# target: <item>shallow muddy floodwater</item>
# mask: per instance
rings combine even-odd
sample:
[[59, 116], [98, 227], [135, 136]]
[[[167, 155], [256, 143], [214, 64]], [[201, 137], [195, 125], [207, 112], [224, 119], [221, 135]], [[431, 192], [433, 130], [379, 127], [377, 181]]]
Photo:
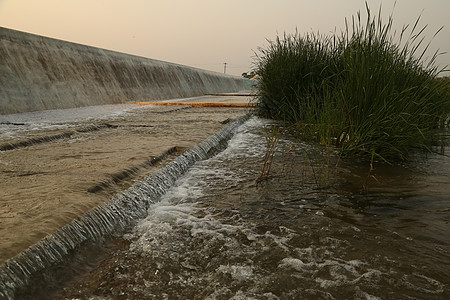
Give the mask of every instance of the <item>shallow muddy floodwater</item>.
[[283, 139], [273, 161], [270, 178], [256, 183], [262, 167], [266, 144], [265, 137], [269, 124], [264, 120], [252, 118], [239, 128], [237, 133], [230, 141], [227, 149], [210, 159], [195, 164], [160, 201], [151, 206], [146, 217], [130, 232], [114, 242], [120, 246], [104, 257], [103, 261], [84, 274], [78, 275], [52, 294], [53, 299], [450, 299], [450, 179], [450, 157], [432, 155], [413, 166], [389, 166], [375, 165], [374, 178], [366, 182], [366, 190], [362, 190], [369, 167], [342, 160], [337, 167], [331, 167], [332, 157], [326, 172], [321, 150], [295, 140]]
[[[110, 199], [114, 194], [127, 188], [136, 181], [140, 180], [184, 151], [200, 142], [221, 128], [230, 120], [245, 114], [247, 109], [234, 109], [194, 108], [187, 106], [172, 107], [142, 106], [124, 104], [48, 111], [10, 115], [0, 115], [0, 179], [0, 263], [12, 257], [85, 212]], [[188, 101], [211, 100], [212, 97], [199, 97]], [[213, 97], [213, 101], [225, 101], [230, 97]], [[153, 164], [153, 158], [162, 157]], [[248, 97], [233, 97], [246, 100]]]

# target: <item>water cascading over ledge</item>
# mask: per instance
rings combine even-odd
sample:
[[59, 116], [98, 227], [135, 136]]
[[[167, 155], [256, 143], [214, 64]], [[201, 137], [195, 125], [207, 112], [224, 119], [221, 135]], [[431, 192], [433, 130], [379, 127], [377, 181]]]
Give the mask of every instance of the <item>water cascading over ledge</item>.
[[220, 149], [222, 145], [232, 137], [236, 129], [250, 116], [246, 115], [231, 122], [219, 131], [183, 154], [167, 165], [125, 191], [116, 195], [107, 202], [79, 217], [73, 221], [24, 251], [15, 257], [11, 258], [0, 266], [0, 299], [13, 299], [17, 291], [24, 290], [33, 278], [48, 269], [62, 263], [77, 249], [83, 244], [97, 241], [109, 234], [119, 233], [124, 229], [132, 225], [140, 218], [145, 217], [149, 205], [157, 201], [166, 191], [172, 187], [177, 179], [187, 171], [189, 167], [197, 161], [206, 159]]
[[0, 27], [0, 114], [9, 114], [56, 109], [60, 109], [99, 105], [124, 103], [130, 101], [148, 101], [199, 96], [212, 93], [235, 92], [247, 89], [247, 80], [243, 78], [177, 64], [152, 59], [69, 42]]

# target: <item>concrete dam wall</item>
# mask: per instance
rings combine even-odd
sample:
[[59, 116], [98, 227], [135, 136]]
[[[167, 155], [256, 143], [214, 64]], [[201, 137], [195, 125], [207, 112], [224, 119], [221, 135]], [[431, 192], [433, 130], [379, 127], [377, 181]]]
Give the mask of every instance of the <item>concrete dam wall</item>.
[[246, 79], [205, 70], [102, 49], [45, 37], [0, 27], [0, 114], [6, 114], [97, 105], [124, 103], [128, 101], [148, 101], [198, 96], [211, 93], [236, 92], [247, 88]]

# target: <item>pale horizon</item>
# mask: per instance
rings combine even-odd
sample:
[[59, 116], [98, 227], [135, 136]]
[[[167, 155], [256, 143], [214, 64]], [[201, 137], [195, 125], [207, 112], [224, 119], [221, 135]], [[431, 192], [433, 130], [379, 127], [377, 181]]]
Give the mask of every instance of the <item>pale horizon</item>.
[[[153, 1], [137, 0], [121, 1], [105, 0], [89, 1], [85, 0], [73, 1], [49, 0], [34, 1], [20, 0], [0, 0], [0, 26], [39, 35], [106, 49], [224, 73], [224, 63], [227, 63], [227, 74], [239, 76], [243, 73], [252, 70], [255, 52], [261, 47], [267, 46], [267, 40], [273, 40], [278, 35], [295, 33], [296, 29], [301, 34], [316, 32], [327, 34], [342, 30], [345, 25], [345, 18], [349, 19], [359, 11], [365, 16], [365, 0], [319, 0], [309, 1], [233, 0]], [[426, 42], [432, 40], [428, 56], [432, 56], [435, 51], [450, 52], [450, 18], [446, 17], [450, 9], [450, 0], [432, 0], [428, 1], [412, 0], [367, 0], [373, 14], [377, 13], [381, 4], [384, 21], [393, 13], [394, 27], [399, 31], [404, 24], [414, 25], [417, 18], [421, 16], [420, 26], [428, 25], [425, 31]], [[437, 65], [442, 68], [450, 64], [450, 53], [438, 56]], [[432, 36], [443, 26], [444, 28], [436, 37]]]

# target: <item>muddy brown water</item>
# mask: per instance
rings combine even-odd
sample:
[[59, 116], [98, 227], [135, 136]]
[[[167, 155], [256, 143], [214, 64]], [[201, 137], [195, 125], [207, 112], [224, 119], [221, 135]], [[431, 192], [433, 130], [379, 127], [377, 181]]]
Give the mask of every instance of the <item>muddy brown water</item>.
[[147, 216], [132, 230], [108, 245], [108, 253], [80, 274], [71, 269], [74, 278], [57, 288], [51, 296], [55, 299], [447, 299], [450, 295], [450, 262], [449, 157], [432, 154], [418, 160], [415, 164], [390, 166], [376, 164], [370, 181], [366, 182], [369, 166], [349, 161], [342, 161], [334, 168], [332, 159], [322, 149], [295, 139], [283, 139], [273, 161], [269, 179], [258, 182], [266, 147], [265, 137], [270, 127], [267, 121], [254, 118], [242, 125], [225, 150], [212, 158], [195, 164], [159, 202], [151, 205]]
[[[246, 113], [247, 109], [225, 108], [157, 107], [130, 105], [108, 105], [96, 107], [50, 111], [34, 113], [0, 116], [0, 153], [0, 263], [16, 255], [21, 251], [90, 209], [106, 201], [114, 194], [129, 187], [132, 183], [143, 178], [187, 149], [198, 143], [221, 128], [229, 121]], [[193, 100], [202, 101], [230, 101], [230, 97], [201, 97]], [[155, 164], [142, 167], [148, 162], [169, 150], [172, 152]], [[124, 180], [113, 180], [118, 175], [129, 169], [134, 170]], [[248, 97], [232, 97], [233, 102], [238, 98], [242, 101], [248, 101]], [[106, 182], [105, 188], [99, 190], [94, 188]], [[50, 141], [45, 137], [57, 137]]]
[[[151, 205], [145, 218], [123, 235], [83, 251], [82, 256], [87, 257], [60, 270], [62, 280], [35, 283], [32, 290], [21, 292], [20, 299], [445, 299], [450, 298], [450, 204], [450, 157], [434, 154], [418, 158], [414, 164], [389, 166], [378, 163], [368, 178], [369, 165], [341, 159], [336, 167], [332, 153], [292, 137], [283, 137], [274, 158], [269, 178], [258, 182], [266, 150], [266, 137], [270, 132], [270, 121], [252, 118], [241, 126], [224, 151], [211, 158], [194, 164], [158, 202]], [[83, 185], [80, 194], [106, 199], [122, 186], [116, 185], [93, 195], [85, 191], [94, 183], [103, 182], [108, 176], [132, 165], [137, 165], [168, 149], [164, 146], [154, 152], [143, 140], [157, 134], [154, 125], [172, 125], [174, 137], [174, 145], [183, 150], [209, 130], [214, 132], [230, 119], [245, 112], [233, 109], [225, 110], [184, 109], [164, 115], [153, 109], [133, 110], [101, 120], [94, 119], [60, 125], [54, 133], [95, 124], [121, 125], [84, 133], [78, 132], [69, 138], [35, 145], [37, 150], [45, 145], [50, 149], [61, 145], [60, 153], [78, 143], [84, 144], [77, 151], [94, 151], [84, 143], [99, 141], [102, 155], [78, 161], [91, 164], [92, 180], [83, 181], [82, 177], [91, 175], [78, 175], [76, 182], [65, 183], [65, 189], [78, 196], [70, 187]], [[7, 136], [11, 137], [39, 135], [40, 131], [14, 129], [17, 125], [10, 125]], [[129, 153], [109, 165], [106, 152], [114, 153], [112, 145], [118, 146], [117, 152]], [[181, 126], [184, 122], [204, 128], [205, 133], [197, 133]], [[23, 177], [47, 175], [34, 173], [37, 169], [21, 170]], [[130, 145], [138, 154], [126, 151], [120, 140], [127, 142], [130, 137]], [[77, 159], [72, 158], [73, 164], [61, 171], [75, 173]], [[0, 153], [3, 162], [4, 155], [32, 148], [25, 147]], [[122, 132], [116, 140], [110, 132]], [[31, 223], [22, 234], [34, 229]], [[128, 185], [139, 176], [122, 183]], [[48, 165], [56, 163], [47, 158]]]

